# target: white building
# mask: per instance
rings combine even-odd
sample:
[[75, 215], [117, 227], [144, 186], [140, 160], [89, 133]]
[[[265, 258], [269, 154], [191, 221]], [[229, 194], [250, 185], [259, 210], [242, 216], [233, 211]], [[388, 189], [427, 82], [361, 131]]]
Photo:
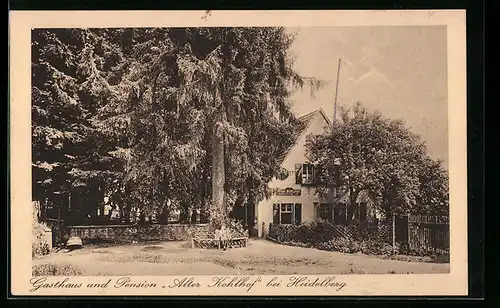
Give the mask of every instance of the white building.
[[[311, 134], [317, 135], [323, 133], [326, 126], [332, 124], [321, 108], [299, 118], [301, 125], [297, 131], [295, 144], [285, 153], [280, 158], [282, 167], [288, 171], [288, 177], [279, 179], [275, 178], [268, 185], [271, 195], [257, 204], [254, 209], [245, 210], [249, 214], [255, 211], [256, 223], [253, 227], [255, 233], [260, 237], [265, 237], [269, 231], [269, 223], [290, 224], [299, 224], [316, 220], [320, 218], [331, 221], [341, 221], [346, 215], [346, 195], [335, 197], [335, 191], [322, 200], [316, 195], [315, 182], [315, 165], [309, 161], [306, 155], [306, 137]], [[356, 216], [361, 219], [365, 219], [374, 215], [367, 193], [362, 191], [358, 198], [359, 210]]]

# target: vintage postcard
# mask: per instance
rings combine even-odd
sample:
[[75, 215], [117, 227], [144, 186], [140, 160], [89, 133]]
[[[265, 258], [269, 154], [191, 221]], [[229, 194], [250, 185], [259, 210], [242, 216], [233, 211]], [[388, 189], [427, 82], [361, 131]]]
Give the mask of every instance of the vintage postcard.
[[465, 11], [420, 11], [15, 11], [10, 12], [10, 160], [11, 164], [10, 249], [12, 295], [229, 296], [300, 296], [467, 295], [466, 44]]

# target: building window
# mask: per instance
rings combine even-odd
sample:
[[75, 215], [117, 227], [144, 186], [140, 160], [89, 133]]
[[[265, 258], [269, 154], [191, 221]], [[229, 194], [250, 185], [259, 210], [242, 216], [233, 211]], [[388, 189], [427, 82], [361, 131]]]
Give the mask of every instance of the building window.
[[293, 218], [292, 220], [293, 210], [293, 204], [281, 204], [280, 207], [280, 223], [283, 224], [292, 224]]
[[311, 164], [305, 164], [303, 165], [302, 176], [302, 183], [305, 184], [313, 184], [314, 182], [314, 166]]
[[284, 203], [280, 204], [273, 204], [273, 223], [278, 224], [301, 224], [301, 204], [297, 203], [296, 204], [290, 203]]
[[332, 212], [332, 205], [330, 204], [323, 203], [318, 205], [318, 218], [324, 220], [331, 222], [333, 217]]
[[296, 164], [295, 166], [296, 184], [309, 185], [310, 185], [314, 184], [315, 172], [314, 168], [315, 169], [313, 164]]

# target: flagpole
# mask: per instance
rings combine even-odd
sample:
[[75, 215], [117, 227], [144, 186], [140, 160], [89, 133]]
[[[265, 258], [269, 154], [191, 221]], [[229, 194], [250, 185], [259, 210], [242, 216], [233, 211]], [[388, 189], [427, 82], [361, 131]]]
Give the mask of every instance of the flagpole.
[[336, 86], [335, 94], [334, 107], [334, 111], [333, 120], [334, 124], [336, 122], [337, 106], [338, 93], [339, 81], [340, 72], [341, 62], [341, 58], [339, 58], [338, 65], [337, 79]]

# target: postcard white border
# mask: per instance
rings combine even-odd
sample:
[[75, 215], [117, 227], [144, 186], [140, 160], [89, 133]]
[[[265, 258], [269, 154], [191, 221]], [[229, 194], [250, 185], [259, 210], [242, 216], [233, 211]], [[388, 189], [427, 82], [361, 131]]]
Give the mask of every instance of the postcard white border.
[[[9, 35], [10, 67], [10, 87], [11, 231], [11, 291], [13, 295], [62, 295], [66, 296], [87, 295], [236, 295], [322, 296], [329, 295], [354, 296], [385, 295], [467, 295], [467, 190], [466, 95], [466, 20], [464, 10], [433, 10], [429, 11], [212, 11], [208, 14], [202, 11], [11, 11]], [[336, 279], [347, 284], [341, 291], [335, 292], [328, 288], [267, 288], [263, 284], [256, 285], [249, 293], [240, 288], [206, 288], [190, 290], [164, 288], [129, 290], [109, 288], [99, 292], [83, 288], [77, 289], [46, 289], [36, 293], [28, 292], [31, 288], [31, 227], [30, 223], [31, 201], [31, 132], [30, 122], [31, 28], [112, 27], [265, 26], [344, 26], [443, 25], [447, 26], [448, 60], [448, 111], [450, 195], [450, 238], [451, 256], [449, 274], [398, 275], [337, 275]], [[179, 277], [150, 277], [133, 277], [134, 279], [160, 283], [164, 285]], [[71, 277], [72, 282], [103, 281], [117, 277]], [[204, 286], [212, 281], [213, 276], [197, 276]], [[273, 276], [260, 276], [264, 280]], [[284, 281], [290, 276], [280, 276]]]

